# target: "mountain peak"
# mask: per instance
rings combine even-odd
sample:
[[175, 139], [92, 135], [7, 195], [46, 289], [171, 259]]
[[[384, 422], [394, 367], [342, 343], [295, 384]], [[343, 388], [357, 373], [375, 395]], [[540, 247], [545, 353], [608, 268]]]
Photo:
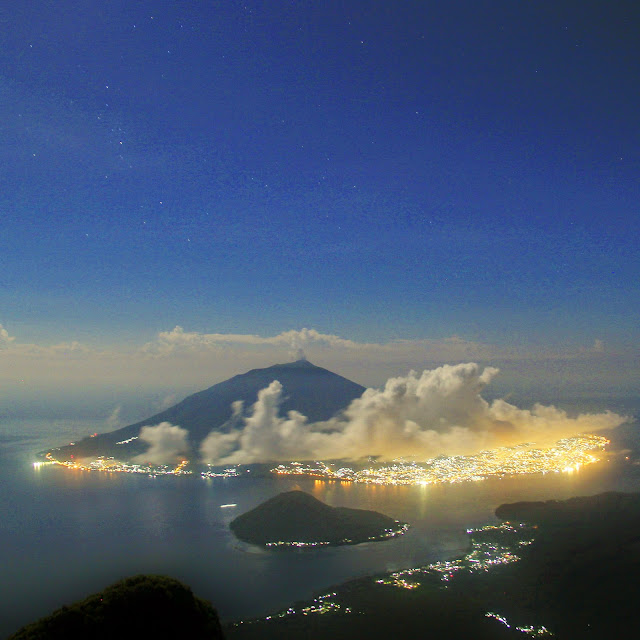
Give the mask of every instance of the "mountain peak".
[[294, 361], [286, 363], [274, 365], [269, 368], [287, 368], [291, 369], [302, 368], [321, 368], [315, 365], [305, 358], [301, 358]]
[[282, 397], [279, 409], [280, 415], [286, 416], [290, 410], [294, 410], [306, 416], [310, 423], [325, 421], [344, 409], [365, 391], [364, 387], [304, 359], [273, 365], [267, 368], [255, 369], [233, 377], [187, 397], [177, 404], [144, 420], [108, 433], [85, 439], [67, 453], [76, 455], [112, 455], [122, 459], [142, 453], [149, 446], [137, 437], [144, 426], [154, 426], [166, 421], [189, 431], [189, 440], [195, 451], [212, 430], [227, 432], [232, 428], [233, 403], [240, 401], [245, 410], [243, 415], [247, 416], [257, 399], [260, 391], [277, 379], [282, 386]]

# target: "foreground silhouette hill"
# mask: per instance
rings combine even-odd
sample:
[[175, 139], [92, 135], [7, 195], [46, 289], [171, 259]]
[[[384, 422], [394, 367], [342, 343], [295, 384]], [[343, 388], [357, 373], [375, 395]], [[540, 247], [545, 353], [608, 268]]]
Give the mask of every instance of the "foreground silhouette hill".
[[355, 544], [366, 541], [387, 539], [404, 532], [403, 524], [376, 511], [329, 506], [303, 491], [289, 491], [278, 495], [234, 519], [230, 524], [231, 531], [240, 539], [251, 544], [262, 545], [278, 543], [304, 543], [310, 546], [317, 543], [340, 544]]
[[8, 640], [51, 640], [75, 638], [98, 640], [121, 638], [204, 638], [215, 640], [224, 638], [216, 611], [208, 602], [194, 596], [190, 588], [176, 580], [165, 576], [139, 575], [116, 583], [82, 601], [61, 608], [50, 615], [19, 630]]
[[293, 409], [308, 417], [311, 422], [327, 420], [346, 407], [364, 392], [365, 388], [339, 375], [304, 360], [293, 362], [249, 371], [189, 396], [177, 404], [146, 419], [116, 430], [79, 441], [75, 446], [66, 446], [56, 451], [56, 458], [108, 455], [121, 459], [126, 459], [144, 452], [148, 446], [138, 439], [120, 446], [115, 443], [137, 436], [143, 426], [155, 426], [165, 421], [188, 430], [190, 443], [196, 451], [202, 441], [212, 430], [229, 431], [231, 427], [232, 402], [243, 401], [245, 412], [256, 402], [258, 393], [276, 379], [283, 385], [283, 401], [280, 408], [282, 415]]

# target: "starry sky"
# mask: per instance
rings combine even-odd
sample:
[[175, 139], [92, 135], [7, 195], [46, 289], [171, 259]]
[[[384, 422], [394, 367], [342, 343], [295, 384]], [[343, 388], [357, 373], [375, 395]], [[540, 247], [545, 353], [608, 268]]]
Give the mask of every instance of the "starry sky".
[[178, 326], [197, 335], [275, 336], [305, 327], [362, 344], [408, 341], [465, 341], [504, 350], [638, 353], [640, 144], [640, 5], [635, 2], [405, 1], [401, 2], [167, 1], [6, 0], [0, 9], [0, 313], [5, 346], [80, 344], [96, 350], [144, 345]]

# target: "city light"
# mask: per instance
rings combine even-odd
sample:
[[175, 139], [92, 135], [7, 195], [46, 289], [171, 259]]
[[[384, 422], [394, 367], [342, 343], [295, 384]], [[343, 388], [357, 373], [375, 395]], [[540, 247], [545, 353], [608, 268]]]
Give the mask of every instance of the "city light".
[[[434, 562], [430, 564], [397, 571], [372, 579], [375, 584], [384, 588], [393, 587], [408, 590], [418, 589], [424, 585], [432, 585], [435, 575], [439, 578], [443, 588], [450, 588], [451, 582], [460, 574], [483, 574], [501, 565], [520, 561], [519, 551], [522, 547], [532, 543], [538, 528], [534, 525], [506, 522], [467, 529], [467, 533], [470, 537], [471, 547], [467, 554], [457, 559]], [[345, 594], [332, 592], [318, 597], [306, 604], [299, 604], [284, 611], [261, 618], [236, 622], [234, 626], [249, 625], [265, 621], [274, 621], [279, 619], [312, 614], [339, 613], [352, 613], [351, 609], [342, 603]], [[484, 616], [494, 620], [529, 637], [550, 637], [554, 635], [546, 626], [523, 625], [517, 626], [509, 622], [505, 616], [488, 610]]]
[[315, 614], [320, 615], [340, 612], [344, 614], [352, 613], [351, 607], [346, 607], [332, 600], [337, 595], [336, 591], [315, 597], [312, 602], [306, 606], [297, 608], [295, 607], [290, 607], [286, 610], [282, 612], [253, 620], [240, 621], [236, 622], [233, 626], [249, 625], [265, 621], [273, 621], [281, 618], [285, 618], [298, 615], [306, 616]]
[[201, 478], [227, 478], [238, 477], [240, 473], [237, 468], [233, 467], [223, 469], [223, 471], [216, 471], [212, 470], [212, 465], [207, 465], [208, 468], [207, 471], [201, 471]]
[[484, 451], [471, 456], [439, 456], [423, 463], [398, 460], [389, 465], [372, 466], [358, 471], [350, 467], [340, 467], [320, 461], [309, 463], [294, 462], [279, 465], [271, 470], [273, 474], [310, 476], [323, 479], [385, 485], [427, 485], [441, 483], [453, 483], [483, 480], [487, 478], [539, 473], [575, 473], [583, 466], [597, 462], [609, 441], [603, 437], [595, 435], [580, 435], [559, 440], [551, 447], [538, 447], [530, 443]]
[[[481, 481], [491, 477], [504, 477], [524, 474], [575, 473], [585, 466], [599, 462], [609, 441], [601, 436], [584, 434], [559, 440], [551, 446], [541, 447], [528, 443], [494, 449], [467, 456], [440, 456], [423, 462], [396, 460], [389, 464], [371, 464], [363, 469], [317, 461], [307, 463], [293, 462], [280, 464], [270, 471], [277, 475], [309, 476], [319, 479], [379, 485], [410, 485], [427, 486], [433, 484]], [[102, 456], [90, 461], [74, 459], [68, 460], [57, 460], [50, 452], [45, 455], [45, 461], [34, 462], [34, 468], [40, 468], [44, 463], [57, 464], [70, 469], [86, 471], [118, 472], [146, 474], [152, 477], [159, 475], [189, 475], [193, 473], [188, 467], [189, 461], [183, 460], [175, 466], [133, 463]], [[207, 464], [207, 470], [200, 473], [202, 478], [231, 478], [241, 476], [240, 471], [235, 467], [226, 468], [220, 471]]]
[[[320, 546], [350, 544], [354, 543], [351, 539], [345, 538], [337, 542], [323, 541], [315, 541], [311, 542], [299, 541], [274, 541], [265, 543], [266, 547], [302, 548], [312, 548]], [[409, 528], [409, 524], [396, 521], [396, 527], [384, 529], [382, 533], [378, 535], [368, 537], [365, 541], [377, 541], [384, 540], [405, 534]]]
[[[76, 459], [67, 461], [54, 458], [50, 451], [45, 455], [46, 463], [59, 465], [68, 469], [84, 471], [96, 471], [112, 473], [123, 473], [146, 474], [152, 477], [159, 475], [191, 475], [192, 471], [187, 468], [189, 461], [185, 459], [179, 462], [176, 466], [130, 463], [117, 460], [112, 457], [100, 457], [87, 463]], [[36, 465], [46, 464], [42, 462], [36, 462], [33, 467], [40, 468]]]

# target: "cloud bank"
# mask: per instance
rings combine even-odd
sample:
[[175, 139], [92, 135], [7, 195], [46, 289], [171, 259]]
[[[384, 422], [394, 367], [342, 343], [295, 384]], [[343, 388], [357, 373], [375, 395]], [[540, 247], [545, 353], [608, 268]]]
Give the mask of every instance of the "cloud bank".
[[5, 349], [10, 347], [11, 343], [15, 341], [15, 338], [9, 335], [8, 331], [4, 328], [2, 324], [0, 324], [0, 349]]
[[321, 333], [314, 329], [306, 329], [285, 331], [275, 336], [264, 337], [251, 334], [230, 334], [189, 332], [184, 330], [180, 325], [169, 331], [159, 332], [156, 341], [146, 344], [144, 348], [148, 354], [160, 355], [180, 350], [197, 349], [240, 345], [255, 347], [274, 346], [286, 347], [294, 354], [311, 345], [347, 349], [356, 349], [373, 346], [366, 343], [359, 343], [334, 335]]
[[[283, 395], [282, 385], [276, 380], [258, 393], [258, 399], [240, 425], [227, 433], [212, 432], [202, 444], [201, 453], [204, 461], [215, 464], [231, 464], [303, 459], [357, 459], [369, 456], [391, 459], [401, 456], [417, 460], [430, 458], [439, 454], [464, 455], [495, 447], [528, 442], [546, 444], [563, 437], [617, 427], [628, 419], [614, 413], [584, 414], [573, 417], [555, 407], [536, 404], [531, 410], [523, 410], [500, 399], [489, 403], [482, 398], [481, 392], [498, 374], [499, 369], [469, 364], [449, 365], [389, 379], [382, 389], [368, 389], [345, 410], [344, 414], [327, 422], [311, 424], [302, 414], [291, 410], [285, 417], [278, 414]], [[241, 407], [234, 406], [234, 414], [239, 420]]]
[[[132, 422], [173, 403], [177, 399], [254, 368], [266, 367], [306, 355], [310, 361], [366, 386], [379, 387], [389, 379], [412, 369], [433, 369], [447, 363], [477, 362], [484, 365], [501, 367], [504, 372], [491, 388], [492, 397], [513, 392], [529, 405], [533, 397], [552, 403], [556, 399], [635, 397], [640, 383], [640, 361], [637, 342], [617, 342], [612, 335], [593, 336], [585, 343], [562, 344], [493, 344], [456, 336], [434, 338], [394, 339], [378, 342], [357, 341], [312, 329], [289, 330], [273, 335], [206, 333], [185, 330], [178, 326], [168, 331], [161, 331], [150, 341], [118, 343], [106, 343], [102, 338], [94, 343], [83, 343], [73, 340], [40, 344], [21, 339], [5, 324], [0, 326], [0, 403], [8, 414], [25, 417], [48, 416], [54, 404], [71, 416], [103, 415], [113, 409], [115, 397], [123, 405], [122, 414], [131, 417]], [[164, 407], [158, 407], [158, 398], [168, 398]]]

